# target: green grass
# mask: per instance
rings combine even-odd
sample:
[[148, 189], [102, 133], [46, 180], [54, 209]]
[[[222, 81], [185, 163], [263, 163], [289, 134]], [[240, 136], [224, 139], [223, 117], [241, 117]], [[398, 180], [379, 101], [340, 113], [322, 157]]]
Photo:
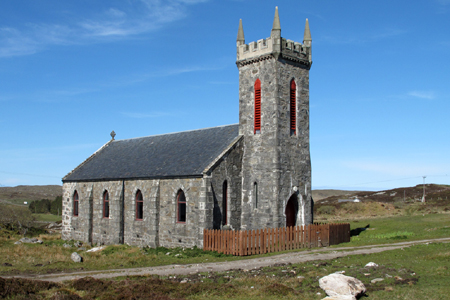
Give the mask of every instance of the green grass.
[[[197, 300], [216, 299], [243, 299], [247, 300], [260, 299], [290, 299], [319, 300], [326, 296], [318, 282], [319, 278], [338, 271], [345, 271], [345, 275], [355, 277], [363, 282], [367, 290], [367, 299], [375, 300], [396, 299], [420, 300], [427, 299], [439, 300], [448, 299], [450, 288], [448, 281], [450, 277], [450, 243], [432, 243], [427, 245], [420, 245], [368, 255], [356, 255], [325, 261], [314, 261], [297, 264], [288, 264], [249, 270], [235, 270], [223, 272], [205, 272], [179, 276], [156, 277], [152, 276], [136, 276], [102, 280], [91, 278], [84, 278], [59, 284], [55, 286], [35, 287], [39, 283], [30, 284], [17, 279], [8, 281], [6, 291], [16, 290], [15, 294], [8, 294], [9, 299], [24, 299], [22, 295], [26, 295], [28, 289], [39, 290], [33, 299], [60, 299], [63, 294], [75, 299], [79, 296], [89, 299], [148, 299], [140, 297], [146, 295], [163, 300], [178, 298]], [[376, 268], [364, 268], [368, 262], [375, 262], [380, 266]], [[382, 282], [370, 283], [374, 278], [384, 278]]]
[[[73, 242], [62, 241], [51, 236], [43, 236], [44, 244], [40, 245], [25, 244], [21, 245], [14, 245], [15, 241], [22, 237], [9, 232], [4, 231], [0, 236], [0, 262], [11, 263], [13, 267], [0, 265], [0, 275], [27, 273], [40, 273], [76, 270], [99, 270], [153, 266], [175, 264], [182, 264], [227, 261], [244, 259], [248, 257], [235, 257], [222, 255], [215, 252], [206, 252], [199, 249], [178, 248], [170, 249], [162, 247], [154, 249], [148, 248], [141, 248], [124, 245], [112, 245], [100, 252], [88, 253], [84, 251], [79, 251], [84, 260], [82, 265], [72, 262], [70, 258], [71, 253], [78, 250], [74, 248], [65, 248], [61, 246], [65, 243], [73, 244]], [[431, 214], [423, 216], [406, 216], [376, 219], [371, 219], [369, 230], [364, 231], [358, 236], [352, 237], [350, 242], [331, 247], [334, 248], [390, 243], [409, 241], [450, 236], [450, 216], [446, 214]], [[301, 249], [261, 255], [256, 255], [251, 257], [266, 257], [284, 253], [305, 251]], [[369, 223], [360, 221], [350, 221], [352, 229], [365, 226]]]
[[361, 233], [357, 236], [351, 238], [351, 242], [332, 247], [353, 246], [359, 246], [375, 244], [390, 243], [394, 243], [404, 241], [410, 241], [446, 237], [450, 236], [450, 214], [424, 214], [426, 215], [404, 216], [398, 216], [375, 219], [370, 219], [366, 221], [349, 221], [352, 229], [363, 227], [370, 224], [369, 228]]
[[33, 215], [36, 219], [36, 221], [55, 222], [63, 220], [61, 219], [63, 218], [59, 215], [47, 214], [34, 214]]

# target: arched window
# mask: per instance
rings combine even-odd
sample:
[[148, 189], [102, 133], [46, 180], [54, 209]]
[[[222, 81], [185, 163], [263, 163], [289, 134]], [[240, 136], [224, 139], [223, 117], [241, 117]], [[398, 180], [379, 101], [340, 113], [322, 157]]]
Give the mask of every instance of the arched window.
[[143, 220], [143, 198], [142, 194], [140, 190], [138, 190], [136, 194], [135, 201], [136, 199], [136, 220]]
[[255, 203], [255, 208], [258, 208], [258, 186], [257, 182], [254, 182], [253, 190]]
[[78, 216], [79, 212], [79, 197], [77, 191], [75, 191], [73, 197], [73, 216]]
[[227, 225], [227, 205], [228, 201], [227, 196], [228, 192], [227, 191], [227, 181], [225, 180], [223, 184], [222, 197], [222, 225]]
[[255, 93], [254, 110], [254, 134], [259, 134], [261, 131], [261, 80], [257, 79], [254, 86]]
[[290, 89], [290, 131], [291, 135], [296, 135], [296, 85], [294, 79], [291, 80]]
[[186, 200], [184, 192], [181, 190], [180, 189], [177, 195], [177, 222], [181, 223], [185, 223], [186, 221]]
[[103, 194], [103, 218], [109, 218], [109, 195], [108, 191], [105, 191]]

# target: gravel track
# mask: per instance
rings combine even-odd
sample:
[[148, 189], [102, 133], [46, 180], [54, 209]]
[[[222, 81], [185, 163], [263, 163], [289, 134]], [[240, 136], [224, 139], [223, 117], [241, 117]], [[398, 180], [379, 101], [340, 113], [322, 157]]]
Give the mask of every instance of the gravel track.
[[152, 267], [90, 271], [67, 273], [58, 273], [41, 275], [13, 276], [6, 276], [2, 278], [23, 278], [47, 281], [58, 282], [77, 279], [87, 276], [97, 278], [110, 278], [122, 276], [149, 275], [169, 276], [170, 275], [184, 275], [195, 274], [201, 272], [218, 272], [236, 269], [250, 270], [277, 264], [298, 263], [316, 260], [328, 260], [353, 255], [377, 253], [392, 250], [408, 247], [415, 245], [422, 244], [440, 242], [450, 242], [450, 238], [441, 238], [437, 239], [422, 240], [390, 244], [374, 245], [355, 247], [325, 248], [281, 254], [262, 258], [250, 258], [236, 261], [179, 265], [171, 265]]

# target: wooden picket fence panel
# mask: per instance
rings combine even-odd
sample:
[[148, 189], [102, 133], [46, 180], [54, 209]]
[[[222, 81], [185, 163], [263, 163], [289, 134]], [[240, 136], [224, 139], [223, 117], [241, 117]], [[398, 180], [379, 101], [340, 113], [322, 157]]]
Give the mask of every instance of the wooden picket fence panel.
[[242, 230], [238, 231], [230, 230], [219, 230], [205, 229], [203, 236], [203, 250], [216, 251], [220, 253], [229, 254], [237, 256], [244, 256], [304, 248], [323, 247], [350, 241], [350, 223], [342, 223], [340, 224], [313, 224], [304, 226], [300, 226], [279, 228], [269, 228], [254, 230]]

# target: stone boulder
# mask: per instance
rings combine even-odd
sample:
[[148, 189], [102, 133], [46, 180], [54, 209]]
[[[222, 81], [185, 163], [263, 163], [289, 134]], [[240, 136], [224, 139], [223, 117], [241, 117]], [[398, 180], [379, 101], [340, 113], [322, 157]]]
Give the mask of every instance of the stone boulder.
[[71, 259], [75, 262], [77, 263], [81, 263], [83, 260], [83, 259], [77, 252], [73, 252], [71, 255]]
[[357, 299], [355, 297], [350, 295], [351, 296], [345, 295], [338, 295], [336, 296], [326, 296], [328, 297], [321, 299], [324, 300], [353, 300]]
[[36, 238], [30, 238], [24, 237], [19, 240], [19, 242], [24, 243], [37, 243], [42, 244], [43, 242], [43, 241]]
[[319, 283], [320, 287], [325, 291], [327, 295], [331, 297], [331, 299], [328, 296], [328, 300], [335, 299], [344, 300], [352, 300], [359, 296], [363, 295], [366, 291], [364, 284], [359, 280], [355, 278], [341, 274], [334, 273], [323, 277], [319, 279]]

